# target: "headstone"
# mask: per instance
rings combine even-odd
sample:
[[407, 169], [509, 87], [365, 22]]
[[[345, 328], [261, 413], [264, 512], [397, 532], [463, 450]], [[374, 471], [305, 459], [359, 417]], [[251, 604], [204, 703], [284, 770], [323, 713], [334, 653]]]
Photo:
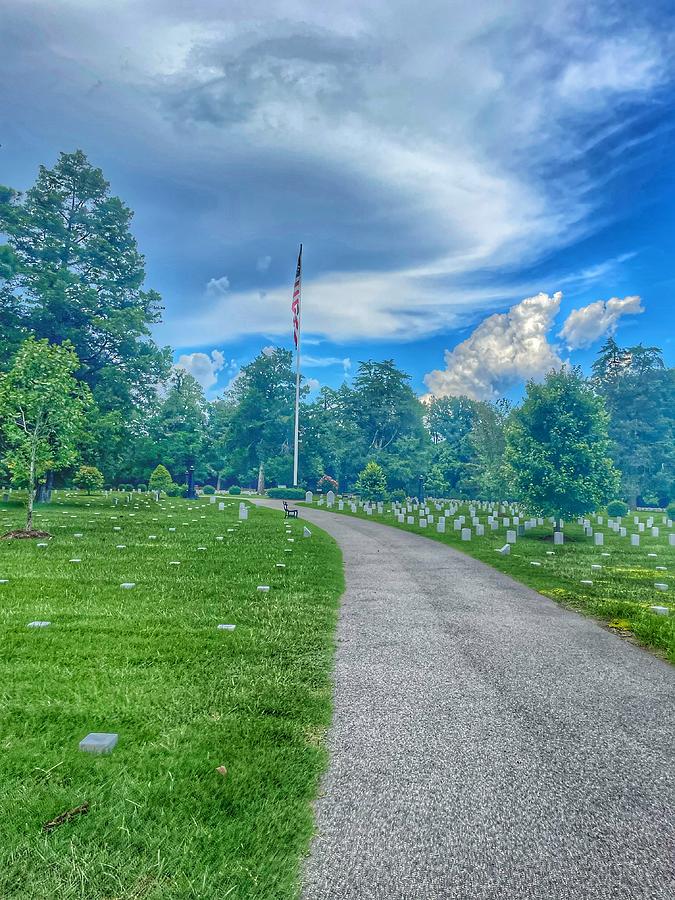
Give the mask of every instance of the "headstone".
[[209, 499], [210, 504], [215, 504], [217, 499], [215, 495], [211, 495]]
[[668, 535], [669, 545], [671, 546], [675, 546], [675, 534], [670, 534]]
[[326, 495], [326, 498], [327, 504], [331, 505], [334, 503], [335, 499], [335, 493], [331, 490], [329, 490]]
[[516, 532], [512, 530], [508, 530], [506, 534], [506, 542], [509, 544], [515, 544], [517, 537]]
[[651, 528], [651, 536], [654, 537], [659, 537], [659, 527], [655, 526]]
[[258, 586], [257, 587], [257, 591], [262, 592], [269, 592], [270, 588], [266, 585], [260, 585]]
[[639, 546], [640, 542], [640, 538], [638, 534], [632, 534], [630, 539], [631, 545], [632, 546]]
[[597, 532], [594, 536], [594, 543], [596, 546], [600, 546], [604, 545], [604, 537], [603, 533]]
[[79, 750], [96, 754], [103, 754], [111, 752], [118, 742], [118, 734], [114, 733], [90, 733], [79, 742]]
[[469, 528], [462, 528], [461, 533], [461, 540], [464, 541], [470, 541], [472, 536], [471, 529]]
[[484, 536], [484, 525], [478, 523], [475, 527], [476, 535], [480, 537]]
[[246, 507], [240, 507], [239, 512], [239, 519], [245, 522], [248, 518], [248, 508]]
[[436, 529], [438, 533], [445, 533], [445, 521], [439, 521], [436, 526]]
[[218, 505], [218, 510], [220, 511], [224, 511], [225, 507], [225, 503], [223, 502], [219, 502]]
[[409, 516], [406, 517], [406, 523], [409, 525], [413, 525], [414, 523], [414, 517], [409, 515]]
[[119, 586], [124, 589], [131, 589], [135, 587], [135, 583], [127, 582], [128, 583], [123, 583]]
[[218, 624], [217, 628], [220, 630], [226, 630], [231, 631], [235, 630], [236, 625], [232, 624]]
[[427, 524], [427, 519], [425, 518], [420, 518], [419, 521], [419, 527], [424, 528], [426, 528]]
[[664, 591], [664, 592], [668, 590], [668, 585], [664, 583], [658, 583], [658, 582], [654, 584], [655, 588], [660, 591]]
[[48, 621], [34, 621], [27, 624], [27, 627], [32, 628], [41, 628], [49, 626], [52, 623]]
[[654, 612], [655, 614], [659, 615], [663, 615], [668, 616], [670, 611], [668, 607], [657, 605], [653, 605], [655, 606], [650, 606], [650, 610]]
[[499, 554], [504, 555], [510, 555], [511, 547], [511, 545], [507, 543], [502, 547], [496, 550]]
[[564, 537], [562, 531], [556, 531], [553, 535], [553, 541], [554, 545], [562, 545], [564, 542]]
[[303, 528], [303, 537], [308, 538], [312, 536], [312, 532], [305, 525]]

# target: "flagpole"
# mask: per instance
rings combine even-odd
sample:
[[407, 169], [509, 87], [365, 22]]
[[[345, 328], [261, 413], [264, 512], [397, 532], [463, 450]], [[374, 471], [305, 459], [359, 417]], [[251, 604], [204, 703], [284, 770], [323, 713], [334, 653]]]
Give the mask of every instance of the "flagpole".
[[[300, 331], [302, 307], [301, 300], [301, 295], [298, 296], [297, 320], [297, 327], [295, 331], [296, 339], [296, 380], [295, 403], [294, 440], [293, 486], [298, 487], [299, 434], [299, 411], [300, 389]], [[298, 261], [298, 269], [300, 271], [302, 251], [302, 245], [301, 243]], [[299, 289], [301, 290], [300, 282]]]

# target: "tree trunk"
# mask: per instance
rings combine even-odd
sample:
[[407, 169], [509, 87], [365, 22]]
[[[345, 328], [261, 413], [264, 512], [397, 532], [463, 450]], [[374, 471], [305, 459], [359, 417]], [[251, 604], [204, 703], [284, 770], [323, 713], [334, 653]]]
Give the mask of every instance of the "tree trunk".
[[265, 490], [265, 481], [264, 466], [263, 462], [260, 462], [259, 467], [258, 477], [257, 492], [259, 494], [263, 494]]
[[221, 489], [221, 474], [220, 471], [217, 475], [216, 487], [216, 491], [219, 492]]
[[26, 527], [26, 531], [32, 531], [33, 523], [33, 509], [35, 489], [35, 462], [36, 450], [35, 445], [33, 445], [29, 472], [28, 487], [27, 512]]
[[562, 520], [561, 516], [556, 516], [554, 530], [554, 532], [558, 532], [562, 531], [562, 526], [561, 524]]

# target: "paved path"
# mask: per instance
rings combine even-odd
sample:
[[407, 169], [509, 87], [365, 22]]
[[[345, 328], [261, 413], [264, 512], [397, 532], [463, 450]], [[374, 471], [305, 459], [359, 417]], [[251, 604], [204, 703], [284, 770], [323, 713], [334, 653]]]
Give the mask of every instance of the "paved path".
[[407, 900], [476, 900], [499, 898], [555, 900], [655, 900], [675, 897], [675, 668], [479, 562], [437, 542], [379, 524], [305, 508], [300, 515], [333, 535], [343, 549], [347, 582], [337, 634], [334, 722], [329, 736], [330, 762], [316, 806], [317, 832], [305, 870], [304, 900], [399, 898]]

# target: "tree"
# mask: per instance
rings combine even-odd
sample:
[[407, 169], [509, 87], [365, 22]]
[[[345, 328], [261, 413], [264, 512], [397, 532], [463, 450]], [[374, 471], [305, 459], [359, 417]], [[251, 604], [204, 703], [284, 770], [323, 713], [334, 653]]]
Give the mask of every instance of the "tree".
[[169, 348], [159, 349], [151, 338], [151, 326], [160, 321], [161, 299], [155, 291], [142, 289], [145, 279], [144, 260], [129, 229], [133, 213], [118, 197], [110, 195], [110, 187], [101, 170], [92, 166], [81, 151], [62, 153], [52, 170], [41, 165], [35, 184], [23, 195], [13, 189], [0, 187], [0, 231], [7, 239], [0, 252], [0, 368], [7, 367], [20, 341], [30, 334], [57, 344], [70, 341], [80, 362], [77, 376], [90, 387], [98, 408], [96, 433], [90, 439], [86, 457], [112, 475], [117, 465], [117, 457], [131, 442], [133, 417], [144, 418], [155, 396], [156, 385], [168, 375], [170, 364]]
[[[228, 434], [224, 449], [238, 482], [252, 484], [256, 479], [263, 488], [265, 471], [275, 480], [289, 483], [292, 476], [292, 460], [293, 422], [295, 395], [295, 375], [292, 365], [292, 353], [281, 348], [263, 350], [252, 362], [242, 368], [225, 399], [230, 408]], [[308, 389], [304, 384], [301, 388], [301, 396], [306, 396]]]
[[504, 463], [505, 439], [505, 430], [511, 408], [508, 400], [502, 399], [493, 403], [479, 402], [468, 439], [468, 443], [473, 452], [473, 459], [467, 464], [476, 487], [476, 493], [482, 499], [504, 499], [510, 494]]
[[151, 474], [148, 484], [149, 490], [154, 491], [165, 492], [170, 489], [173, 484], [173, 480], [169, 471], [164, 465], [158, 464]]
[[45, 340], [37, 340], [31, 336], [21, 345], [11, 370], [0, 378], [0, 422], [6, 445], [4, 460], [15, 482], [26, 487], [28, 492], [26, 530], [32, 532], [33, 506], [36, 483], [49, 470], [57, 471], [69, 467], [77, 458], [77, 443], [83, 423], [86, 409], [91, 400], [89, 389], [75, 379], [74, 374], [79, 367], [79, 361], [70, 344], [54, 345]]
[[91, 494], [93, 490], [101, 490], [104, 484], [104, 475], [99, 469], [93, 466], [88, 466], [82, 465], [78, 470], [73, 478], [73, 482], [75, 486], [82, 490], [86, 490], [87, 494]]
[[619, 475], [610, 458], [610, 444], [608, 434], [608, 416], [601, 397], [596, 394], [577, 368], [570, 370], [563, 368], [548, 374], [543, 385], [530, 380], [526, 387], [526, 396], [521, 408], [514, 411], [507, 427], [505, 458], [509, 476], [520, 499], [533, 514], [555, 516], [558, 529], [561, 517], [585, 515], [601, 507], [614, 495], [618, 485]]
[[180, 368], [176, 368], [170, 378], [168, 391], [151, 426], [151, 439], [154, 445], [154, 457], [165, 460], [169, 469], [179, 480], [190, 466], [195, 466], [195, 477], [201, 482], [208, 474], [204, 459], [207, 419], [207, 405], [202, 387], [191, 374]]
[[675, 369], [665, 369], [660, 348], [638, 345], [621, 349], [611, 337], [601, 349], [593, 367], [593, 383], [597, 391], [603, 398], [610, 416], [609, 434], [612, 441], [611, 452], [617, 466], [622, 471], [622, 493], [634, 507], [639, 496], [653, 495], [665, 499], [673, 495], [675, 488]]
[[371, 460], [360, 473], [356, 485], [356, 491], [363, 497], [368, 500], [384, 500], [386, 495], [387, 485], [386, 476], [384, 471], [380, 465]]

